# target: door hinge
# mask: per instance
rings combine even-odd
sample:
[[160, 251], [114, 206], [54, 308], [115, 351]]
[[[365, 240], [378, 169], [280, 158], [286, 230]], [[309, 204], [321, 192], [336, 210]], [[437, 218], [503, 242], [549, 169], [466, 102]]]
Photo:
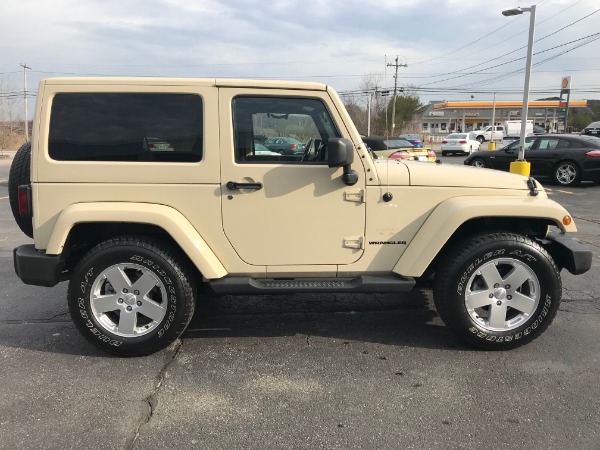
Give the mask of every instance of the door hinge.
[[347, 201], [353, 202], [364, 203], [365, 199], [364, 198], [364, 190], [362, 189], [356, 189], [358, 190], [353, 190], [345, 191], [344, 194], [344, 200]]
[[364, 237], [362, 236], [351, 236], [353, 237], [348, 237], [344, 238], [343, 242], [343, 246], [346, 248], [357, 249], [364, 249]]

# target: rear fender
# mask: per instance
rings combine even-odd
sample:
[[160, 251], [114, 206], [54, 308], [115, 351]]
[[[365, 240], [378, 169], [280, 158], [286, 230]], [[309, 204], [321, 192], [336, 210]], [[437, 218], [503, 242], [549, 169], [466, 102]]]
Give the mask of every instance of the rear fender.
[[77, 223], [112, 222], [152, 224], [164, 229], [177, 243], [206, 279], [217, 279], [226, 275], [227, 271], [211, 249], [197, 231], [181, 213], [173, 208], [164, 205], [140, 203], [102, 202], [100, 203], [80, 203], [71, 205], [62, 211], [55, 225], [46, 250], [46, 255], [61, 255], [70, 231]]

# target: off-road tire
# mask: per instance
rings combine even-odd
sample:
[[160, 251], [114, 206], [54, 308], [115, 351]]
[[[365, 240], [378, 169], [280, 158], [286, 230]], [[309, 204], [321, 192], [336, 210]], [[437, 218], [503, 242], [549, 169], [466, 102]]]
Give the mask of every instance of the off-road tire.
[[[184, 257], [164, 243], [147, 238], [134, 236], [116, 238], [105, 241], [92, 248], [76, 265], [68, 289], [68, 303], [72, 319], [79, 330], [88, 340], [103, 350], [121, 356], [139, 356], [153, 353], [166, 347], [182, 334], [193, 316], [196, 300], [196, 288], [192, 271]], [[129, 286], [134, 292], [119, 287]], [[128, 331], [126, 321], [130, 327]]]
[[23, 217], [19, 214], [18, 199], [18, 187], [21, 185], [28, 185], [31, 183], [30, 178], [31, 142], [26, 142], [16, 151], [9, 173], [8, 186], [9, 200], [12, 213], [17, 224], [23, 233], [33, 239], [33, 227], [31, 218]]
[[[480, 235], [460, 242], [447, 251], [438, 266], [434, 288], [434, 301], [437, 311], [444, 323], [469, 345], [478, 348], [490, 350], [508, 350], [525, 344], [536, 338], [550, 325], [558, 310], [562, 288], [559, 270], [550, 255], [536, 242], [528, 237], [511, 233], [497, 233]], [[492, 325], [492, 315], [499, 313], [501, 320], [504, 328]], [[498, 286], [488, 286], [496, 275], [500, 276]], [[520, 309], [530, 308], [528, 314], [522, 313]], [[513, 281], [520, 286], [511, 286], [507, 284]], [[478, 301], [484, 306], [474, 308]]]

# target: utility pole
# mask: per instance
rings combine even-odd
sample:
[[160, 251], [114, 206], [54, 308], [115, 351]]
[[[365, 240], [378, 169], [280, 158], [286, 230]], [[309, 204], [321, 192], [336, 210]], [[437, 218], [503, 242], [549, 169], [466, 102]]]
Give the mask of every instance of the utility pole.
[[24, 102], [25, 124], [25, 135], [26, 139], [29, 139], [28, 124], [28, 115], [27, 94], [27, 83], [26, 70], [31, 70], [31, 67], [29, 67], [24, 63], [19, 66], [23, 67], [24, 81]]
[[394, 83], [393, 104], [392, 118], [391, 135], [394, 136], [395, 128], [395, 116], [396, 100], [397, 86], [397, 82], [398, 68], [401, 67], [407, 67], [407, 64], [398, 64], [398, 56], [396, 56], [394, 64], [388, 63], [387, 66], [390, 66], [395, 67]]

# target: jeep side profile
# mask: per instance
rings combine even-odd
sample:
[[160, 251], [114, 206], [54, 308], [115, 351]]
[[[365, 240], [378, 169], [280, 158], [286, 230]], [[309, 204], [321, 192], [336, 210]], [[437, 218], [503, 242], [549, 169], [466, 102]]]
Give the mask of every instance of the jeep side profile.
[[[109, 78], [60, 78], [43, 80], [39, 85], [32, 139], [15, 155], [9, 178], [10, 201], [16, 222], [34, 242], [14, 249], [15, 271], [24, 283], [49, 287], [69, 279], [68, 303], [72, 319], [85, 338], [104, 350], [119, 355], [141, 355], [159, 351], [180, 336], [192, 317], [200, 283], [208, 284], [217, 294], [279, 294], [335, 292], [402, 293], [411, 290], [419, 279], [433, 280], [434, 305], [444, 322], [468, 344], [483, 349], [511, 349], [539, 337], [556, 315], [561, 297], [561, 269], [580, 275], [591, 267], [591, 251], [570, 235], [577, 230], [567, 210], [549, 198], [533, 178], [469, 167], [372, 158], [335, 91], [327, 85], [315, 83], [211, 79]], [[264, 138], [289, 137], [303, 143], [300, 153], [257, 150]]]

